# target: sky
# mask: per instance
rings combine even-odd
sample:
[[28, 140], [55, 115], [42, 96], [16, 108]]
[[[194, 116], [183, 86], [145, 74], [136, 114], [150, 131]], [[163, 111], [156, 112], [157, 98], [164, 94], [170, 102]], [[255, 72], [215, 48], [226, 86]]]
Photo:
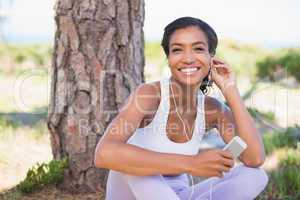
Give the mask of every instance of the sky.
[[[205, 21], [213, 27], [220, 38], [229, 38], [248, 43], [255, 43], [263, 46], [272, 47], [300, 47], [300, 28], [299, 24], [300, 18], [300, 0], [236, 0], [176, 0], [145, 0], [145, 12], [144, 31], [146, 41], [160, 41], [163, 33], [163, 28], [169, 23], [175, 19], [184, 16], [190, 16], [199, 18]], [[55, 0], [13, 0], [14, 2], [8, 11], [10, 17], [2, 27], [3, 37], [6, 41], [23, 42], [52, 42], [55, 30], [54, 13], [53, 9]], [[6, 2], [10, 0], [0, 0], [0, 2]]]

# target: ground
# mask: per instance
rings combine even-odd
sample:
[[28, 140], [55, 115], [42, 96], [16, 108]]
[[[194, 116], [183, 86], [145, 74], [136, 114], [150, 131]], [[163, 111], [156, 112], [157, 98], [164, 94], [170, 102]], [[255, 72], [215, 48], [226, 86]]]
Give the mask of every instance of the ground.
[[58, 189], [54, 186], [48, 186], [40, 190], [35, 192], [29, 195], [22, 195], [19, 193], [14, 189], [4, 192], [6, 193], [0, 194], [0, 199], [3, 200], [11, 200], [15, 199], [22, 200], [104, 200], [104, 194], [99, 192], [100, 193], [84, 194], [80, 194], [76, 195], [65, 192]]

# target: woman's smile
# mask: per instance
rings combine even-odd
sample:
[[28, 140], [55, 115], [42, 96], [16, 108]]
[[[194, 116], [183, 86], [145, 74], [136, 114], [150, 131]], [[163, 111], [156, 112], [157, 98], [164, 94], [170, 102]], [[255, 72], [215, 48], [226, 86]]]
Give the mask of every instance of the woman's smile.
[[189, 76], [196, 75], [199, 70], [200, 72], [201, 67], [182, 67], [177, 70], [179, 71], [183, 74], [187, 76]]

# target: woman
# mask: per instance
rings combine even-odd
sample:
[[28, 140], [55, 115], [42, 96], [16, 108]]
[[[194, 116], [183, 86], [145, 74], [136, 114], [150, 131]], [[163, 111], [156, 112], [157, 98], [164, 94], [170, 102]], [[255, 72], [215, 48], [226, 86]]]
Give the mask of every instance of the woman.
[[[234, 74], [230, 66], [223, 61], [214, 57], [218, 41], [215, 31], [207, 24], [199, 19], [188, 17], [184, 17], [176, 20], [166, 26], [162, 42], [162, 46], [167, 57], [172, 77], [156, 82], [142, 84], [132, 93], [119, 113], [112, 121], [96, 147], [95, 156], [95, 167], [110, 169], [107, 183], [106, 200], [128, 200], [135, 199], [144, 200], [205, 199], [240, 200], [254, 199], [265, 187], [268, 181], [266, 173], [259, 167], [264, 163], [265, 155], [262, 140], [253, 120], [247, 111], [237, 88]], [[247, 143], [248, 147], [239, 158], [243, 165], [235, 166], [232, 154], [218, 149], [199, 151], [199, 145], [204, 133], [211, 128], [217, 128], [226, 144], [237, 134]], [[205, 95], [209, 81], [213, 81], [221, 90], [228, 103], [229, 108], [216, 99]], [[189, 186], [188, 175], [210, 177], [195, 185]]]

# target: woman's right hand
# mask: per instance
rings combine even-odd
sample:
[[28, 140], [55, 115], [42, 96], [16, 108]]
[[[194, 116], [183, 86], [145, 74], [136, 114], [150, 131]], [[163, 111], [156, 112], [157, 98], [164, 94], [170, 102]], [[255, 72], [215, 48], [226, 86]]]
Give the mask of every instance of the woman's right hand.
[[202, 151], [196, 155], [192, 157], [191, 162], [191, 166], [189, 173], [193, 176], [211, 177], [214, 176], [222, 178], [223, 176], [223, 172], [228, 172], [234, 165], [234, 158], [232, 154], [230, 152], [224, 151], [220, 149], [214, 148], [216, 149], [211, 149]]

